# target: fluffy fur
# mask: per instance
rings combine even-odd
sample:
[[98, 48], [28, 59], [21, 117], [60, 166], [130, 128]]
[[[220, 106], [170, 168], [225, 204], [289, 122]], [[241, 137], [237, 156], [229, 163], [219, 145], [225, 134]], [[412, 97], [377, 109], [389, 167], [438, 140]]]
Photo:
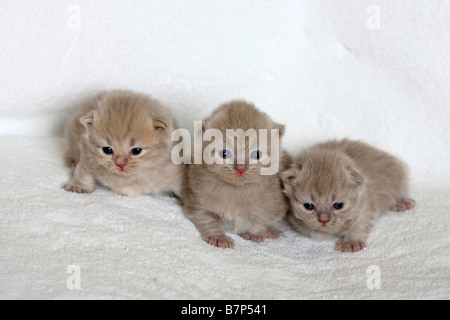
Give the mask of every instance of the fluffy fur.
[[157, 101], [145, 95], [126, 91], [111, 91], [101, 93], [85, 102], [69, 121], [65, 132], [68, 144], [68, 148], [65, 157], [67, 165], [72, 169], [72, 179], [62, 187], [66, 190], [79, 193], [89, 193], [93, 192], [97, 183], [107, 187], [118, 193], [132, 197], [147, 193], [172, 192], [180, 194], [182, 175], [182, 168], [172, 163], [170, 155], [173, 144], [170, 140], [170, 136], [176, 125], [173, 117], [168, 109]]
[[281, 175], [286, 193], [290, 200], [292, 210], [289, 215], [289, 220], [296, 229], [304, 234], [317, 238], [323, 238], [329, 236], [336, 236], [342, 238], [337, 242], [336, 250], [346, 252], [357, 251], [365, 247], [370, 232], [380, 215], [384, 213], [390, 209], [394, 211], [404, 211], [412, 208], [416, 202], [408, 198], [407, 167], [400, 160], [386, 153], [361, 142], [346, 140], [328, 142], [316, 145], [298, 155], [294, 160], [292, 167]]
[[[191, 164], [187, 168], [182, 192], [186, 216], [195, 224], [204, 241], [214, 246], [225, 248], [233, 248], [234, 244], [232, 239], [226, 235], [225, 231], [237, 233], [245, 239], [261, 243], [266, 237], [275, 238], [284, 235], [272, 226], [284, 216], [288, 208], [288, 204], [282, 189], [279, 173], [288, 168], [289, 162], [289, 156], [280, 149], [280, 167], [276, 175], [261, 175], [260, 170], [264, 165], [259, 161], [255, 164], [249, 164], [249, 151], [257, 147], [247, 140], [245, 144], [245, 159], [244, 172], [236, 166], [237, 143], [232, 151], [234, 164]], [[226, 129], [241, 129], [245, 131], [249, 129], [268, 129], [270, 134], [270, 129], [279, 129], [280, 138], [284, 132], [284, 126], [273, 122], [266, 114], [261, 112], [253, 105], [244, 101], [232, 101], [222, 105], [214, 111], [210, 117], [203, 121], [203, 131], [212, 128], [218, 129], [223, 135], [223, 141], [218, 142], [221, 147], [225, 149], [227, 139], [232, 139], [226, 136]], [[266, 156], [271, 155], [270, 147]], [[203, 143], [204, 150], [208, 143]]]

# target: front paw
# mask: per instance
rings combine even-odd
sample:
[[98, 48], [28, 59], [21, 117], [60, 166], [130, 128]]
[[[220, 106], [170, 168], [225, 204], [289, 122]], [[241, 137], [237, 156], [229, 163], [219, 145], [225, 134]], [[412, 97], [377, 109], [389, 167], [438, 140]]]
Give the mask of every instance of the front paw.
[[260, 243], [264, 241], [266, 237], [266, 234], [260, 234], [256, 235], [254, 234], [247, 233], [245, 234], [240, 234], [240, 235], [243, 239], [258, 243]]
[[272, 239], [276, 239], [281, 237], [285, 237], [285, 235], [283, 232], [271, 227], [264, 233], [264, 232], [260, 234], [254, 234], [250, 233], [240, 234], [240, 236], [246, 240], [248, 240], [254, 242], [259, 243], [263, 242], [266, 238]]
[[92, 193], [93, 190], [89, 190], [85, 188], [83, 188], [77, 185], [70, 183], [68, 183], [62, 186], [63, 189], [69, 192], [80, 193], [85, 194]]
[[363, 241], [349, 241], [341, 240], [336, 243], [335, 250], [341, 252], [356, 252], [361, 250], [367, 247], [366, 243]]
[[204, 241], [213, 246], [218, 247], [225, 249], [228, 248], [233, 249], [234, 247], [234, 241], [229, 237], [224, 234], [224, 235], [215, 236], [209, 235], [205, 235], [203, 238]]
[[279, 231], [279, 230], [272, 227], [269, 227], [266, 233], [266, 237], [272, 239], [277, 239], [281, 237], [286, 237], [284, 233], [285, 232]]

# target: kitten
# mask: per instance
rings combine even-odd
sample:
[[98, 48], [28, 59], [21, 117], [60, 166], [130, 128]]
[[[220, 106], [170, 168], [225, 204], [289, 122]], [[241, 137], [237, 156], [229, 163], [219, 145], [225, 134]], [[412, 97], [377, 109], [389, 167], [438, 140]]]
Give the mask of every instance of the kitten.
[[[289, 162], [289, 157], [282, 149], [277, 153], [271, 146], [272, 140], [271, 129], [278, 129], [279, 137], [284, 134], [284, 126], [273, 122], [268, 115], [260, 111], [252, 104], [240, 100], [236, 100], [219, 106], [210, 117], [203, 121], [202, 134], [207, 133], [209, 129], [215, 129], [221, 133], [222, 140], [217, 139], [215, 152], [212, 152], [211, 157], [220, 161], [210, 164], [205, 163], [188, 165], [185, 174], [185, 179], [182, 193], [186, 215], [195, 225], [199, 231], [204, 241], [214, 246], [224, 248], [234, 248], [234, 241], [226, 235], [225, 231], [237, 233], [245, 239], [260, 243], [267, 237], [274, 239], [285, 235], [272, 225], [283, 218], [288, 208], [288, 204], [282, 189], [279, 173], [288, 168]], [[260, 135], [256, 141], [244, 140], [246, 145], [235, 143], [234, 148], [226, 149], [234, 142], [235, 137], [227, 133], [227, 129], [240, 129], [244, 132], [250, 129], [267, 129], [268, 143], [269, 147], [264, 151], [258, 149], [262, 144]], [[261, 175], [261, 169], [268, 168], [267, 160], [271, 157], [273, 161], [279, 161], [279, 169], [271, 175]], [[237, 161], [238, 156], [245, 156], [245, 161]], [[206, 151], [207, 146], [204, 141], [202, 151]], [[242, 133], [238, 137], [242, 139]], [[278, 157], [274, 158], [276, 153]]]
[[342, 238], [337, 242], [335, 250], [345, 252], [354, 252], [363, 249], [366, 245], [369, 234], [380, 215], [389, 210], [396, 211], [405, 211], [414, 207], [415, 201], [407, 197], [408, 192], [407, 167], [400, 160], [384, 152], [374, 148], [364, 143], [345, 139], [341, 141], [332, 141], [316, 145], [298, 155], [294, 160], [292, 167], [281, 175], [285, 187], [285, 191], [290, 200], [291, 208], [288, 219], [297, 230], [314, 238], [325, 238], [329, 236], [336, 236]]
[[120, 194], [133, 197], [148, 193], [173, 192], [178, 196], [181, 190], [182, 168], [172, 163], [171, 158], [171, 152], [172, 144], [170, 136], [176, 125], [173, 117], [168, 109], [157, 101], [145, 95], [126, 91], [111, 91], [101, 93], [85, 102], [81, 107], [72, 117], [67, 125], [65, 134], [68, 142], [68, 149], [65, 155], [66, 163], [73, 170], [71, 180], [62, 187], [67, 191], [82, 193], [93, 193], [97, 182]]

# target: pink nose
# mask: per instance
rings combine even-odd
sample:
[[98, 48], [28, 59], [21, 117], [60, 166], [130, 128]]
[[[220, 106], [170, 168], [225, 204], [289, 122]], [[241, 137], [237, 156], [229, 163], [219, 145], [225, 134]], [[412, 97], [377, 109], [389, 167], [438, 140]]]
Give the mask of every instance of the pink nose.
[[236, 171], [241, 175], [246, 171], [246, 166], [244, 165], [237, 164], [235, 167]]
[[319, 213], [318, 216], [319, 223], [320, 222], [324, 225], [330, 221], [330, 216], [326, 213]]
[[122, 171], [125, 166], [126, 166], [128, 162], [128, 158], [120, 156], [115, 159], [115, 163]]

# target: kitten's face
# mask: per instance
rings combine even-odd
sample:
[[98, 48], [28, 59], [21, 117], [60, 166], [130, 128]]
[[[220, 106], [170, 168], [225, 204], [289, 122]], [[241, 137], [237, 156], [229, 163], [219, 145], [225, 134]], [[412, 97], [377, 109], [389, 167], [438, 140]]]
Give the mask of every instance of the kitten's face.
[[[255, 141], [249, 141], [249, 139], [240, 138], [236, 139], [234, 137], [228, 136], [224, 141], [215, 145], [215, 149], [211, 154], [215, 161], [216, 162], [207, 166], [207, 170], [213, 173], [221, 180], [228, 183], [238, 185], [254, 182], [261, 178], [260, 171], [262, 167], [267, 167], [270, 165], [265, 162], [271, 157], [270, 145], [268, 149], [258, 148], [258, 143]], [[243, 139], [240, 141], [245, 141], [245, 145], [238, 147], [237, 139]], [[234, 148], [229, 147], [232, 145], [234, 140]], [[227, 133], [223, 133], [224, 137]]]
[[296, 161], [296, 165], [281, 175], [285, 187], [285, 191], [290, 200], [294, 215], [312, 229], [318, 231], [328, 233], [340, 228], [353, 219], [357, 217], [357, 210], [364, 180], [358, 171], [354, 168], [353, 164], [343, 157], [330, 153], [325, 152], [302, 157]]
[[135, 175], [153, 166], [159, 154], [168, 146], [165, 136], [166, 125], [160, 121], [153, 120], [142, 114], [137, 114], [124, 118], [123, 114], [111, 112], [100, 113], [94, 112], [92, 116], [84, 117], [80, 120], [87, 129], [87, 138], [90, 160], [94, 162], [92, 166], [100, 170], [103, 175], [105, 170], [109, 174], [120, 176], [126, 176]]
[[[284, 126], [273, 122], [266, 114], [261, 112], [252, 105], [241, 101], [236, 101], [223, 105], [214, 112], [212, 117], [205, 121], [203, 130], [210, 129], [215, 129], [219, 131], [224, 140], [211, 142], [203, 142], [203, 151], [214, 160], [214, 164], [208, 164], [206, 167], [209, 172], [214, 174], [217, 178], [227, 183], [235, 185], [241, 185], [249, 183], [255, 183], [266, 177], [261, 174], [261, 168], [267, 168], [271, 166], [272, 156], [272, 150], [271, 129], [278, 129], [279, 139], [283, 134], [284, 130]], [[260, 129], [266, 129], [265, 136], [266, 143], [262, 143]], [[276, 142], [280, 145], [280, 139]], [[226, 131], [230, 129], [233, 131]]]

